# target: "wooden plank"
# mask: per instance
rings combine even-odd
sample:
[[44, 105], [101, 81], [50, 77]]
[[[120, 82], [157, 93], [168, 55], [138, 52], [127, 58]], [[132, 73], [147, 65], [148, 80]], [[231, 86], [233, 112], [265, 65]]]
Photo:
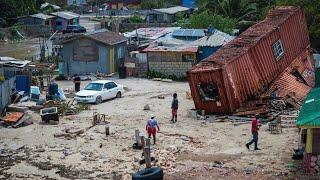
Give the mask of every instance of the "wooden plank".
[[145, 156], [146, 168], [151, 168], [151, 147], [150, 138], [147, 138], [146, 141], [146, 145], [144, 149], [145, 153]]
[[135, 137], [137, 145], [140, 147], [141, 145], [140, 133], [139, 129], [136, 129], [135, 132]]

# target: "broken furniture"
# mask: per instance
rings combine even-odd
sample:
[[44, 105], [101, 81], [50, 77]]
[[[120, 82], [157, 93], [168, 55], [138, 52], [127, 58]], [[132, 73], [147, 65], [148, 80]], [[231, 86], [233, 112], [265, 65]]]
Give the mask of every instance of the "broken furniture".
[[58, 111], [57, 107], [51, 107], [49, 108], [45, 108], [40, 110], [40, 115], [42, 119], [42, 121], [47, 122], [45, 123], [49, 123], [50, 120], [57, 121], [59, 121], [59, 119]]
[[281, 125], [278, 120], [275, 120], [269, 123], [269, 129], [271, 134], [277, 134], [282, 133], [282, 129]]
[[23, 116], [25, 114], [21, 112], [12, 112], [10, 113], [6, 113], [8, 114], [4, 117], [2, 119], [5, 125], [12, 125], [19, 121]]

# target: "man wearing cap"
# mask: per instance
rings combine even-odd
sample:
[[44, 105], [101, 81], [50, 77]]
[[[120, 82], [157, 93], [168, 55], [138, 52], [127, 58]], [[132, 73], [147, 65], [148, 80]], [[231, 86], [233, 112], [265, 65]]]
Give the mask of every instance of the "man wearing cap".
[[260, 150], [260, 148], [258, 148], [258, 134], [259, 126], [262, 126], [259, 123], [258, 118], [257, 120], [257, 116], [256, 114], [253, 118], [252, 122], [252, 126], [251, 130], [253, 137], [253, 138], [250, 142], [246, 144], [247, 149], [250, 149], [250, 145], [254, 143], [255, 148], [253, 149], [256, 150]]
[[159, 126], [156, 120], [154, 115], [151, 115], [151, 117], [148, 121], [146, 126], [147, 134], [148, 132], [148, 136], [150, 139], [152, 134], [154, 141], [154, 145], [156, 142], [156, 128], [157, 128], [159, 132], [160, 130]]

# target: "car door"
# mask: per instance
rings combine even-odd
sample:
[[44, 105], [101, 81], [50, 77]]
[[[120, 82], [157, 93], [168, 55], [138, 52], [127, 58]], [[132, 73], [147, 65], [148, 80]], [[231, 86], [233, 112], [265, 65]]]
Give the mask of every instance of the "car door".
[[105, 82], [104, 87], [102, 91], [102, 96], [104, 97], [101, 97], [105, 100], [110, 98], [109, 85], [110, 84], [106, 83]]
[[118, 89], [117, 84], [113, 83], [115, 82], [110, 82], [111, 92], [111, 96], [112, 98], [116, 97], [117, 92], [118, 94]]

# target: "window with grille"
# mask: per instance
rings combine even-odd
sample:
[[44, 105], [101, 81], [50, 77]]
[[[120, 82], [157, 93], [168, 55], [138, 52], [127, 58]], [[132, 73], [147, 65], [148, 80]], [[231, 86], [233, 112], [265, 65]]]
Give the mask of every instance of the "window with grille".
[[273, 52], [275, 57], [277, 61], [281, 59], [281, 58], [284, 54], [283, 47], [281, 41], [282, 40], [278, 40], [273, 46]]

